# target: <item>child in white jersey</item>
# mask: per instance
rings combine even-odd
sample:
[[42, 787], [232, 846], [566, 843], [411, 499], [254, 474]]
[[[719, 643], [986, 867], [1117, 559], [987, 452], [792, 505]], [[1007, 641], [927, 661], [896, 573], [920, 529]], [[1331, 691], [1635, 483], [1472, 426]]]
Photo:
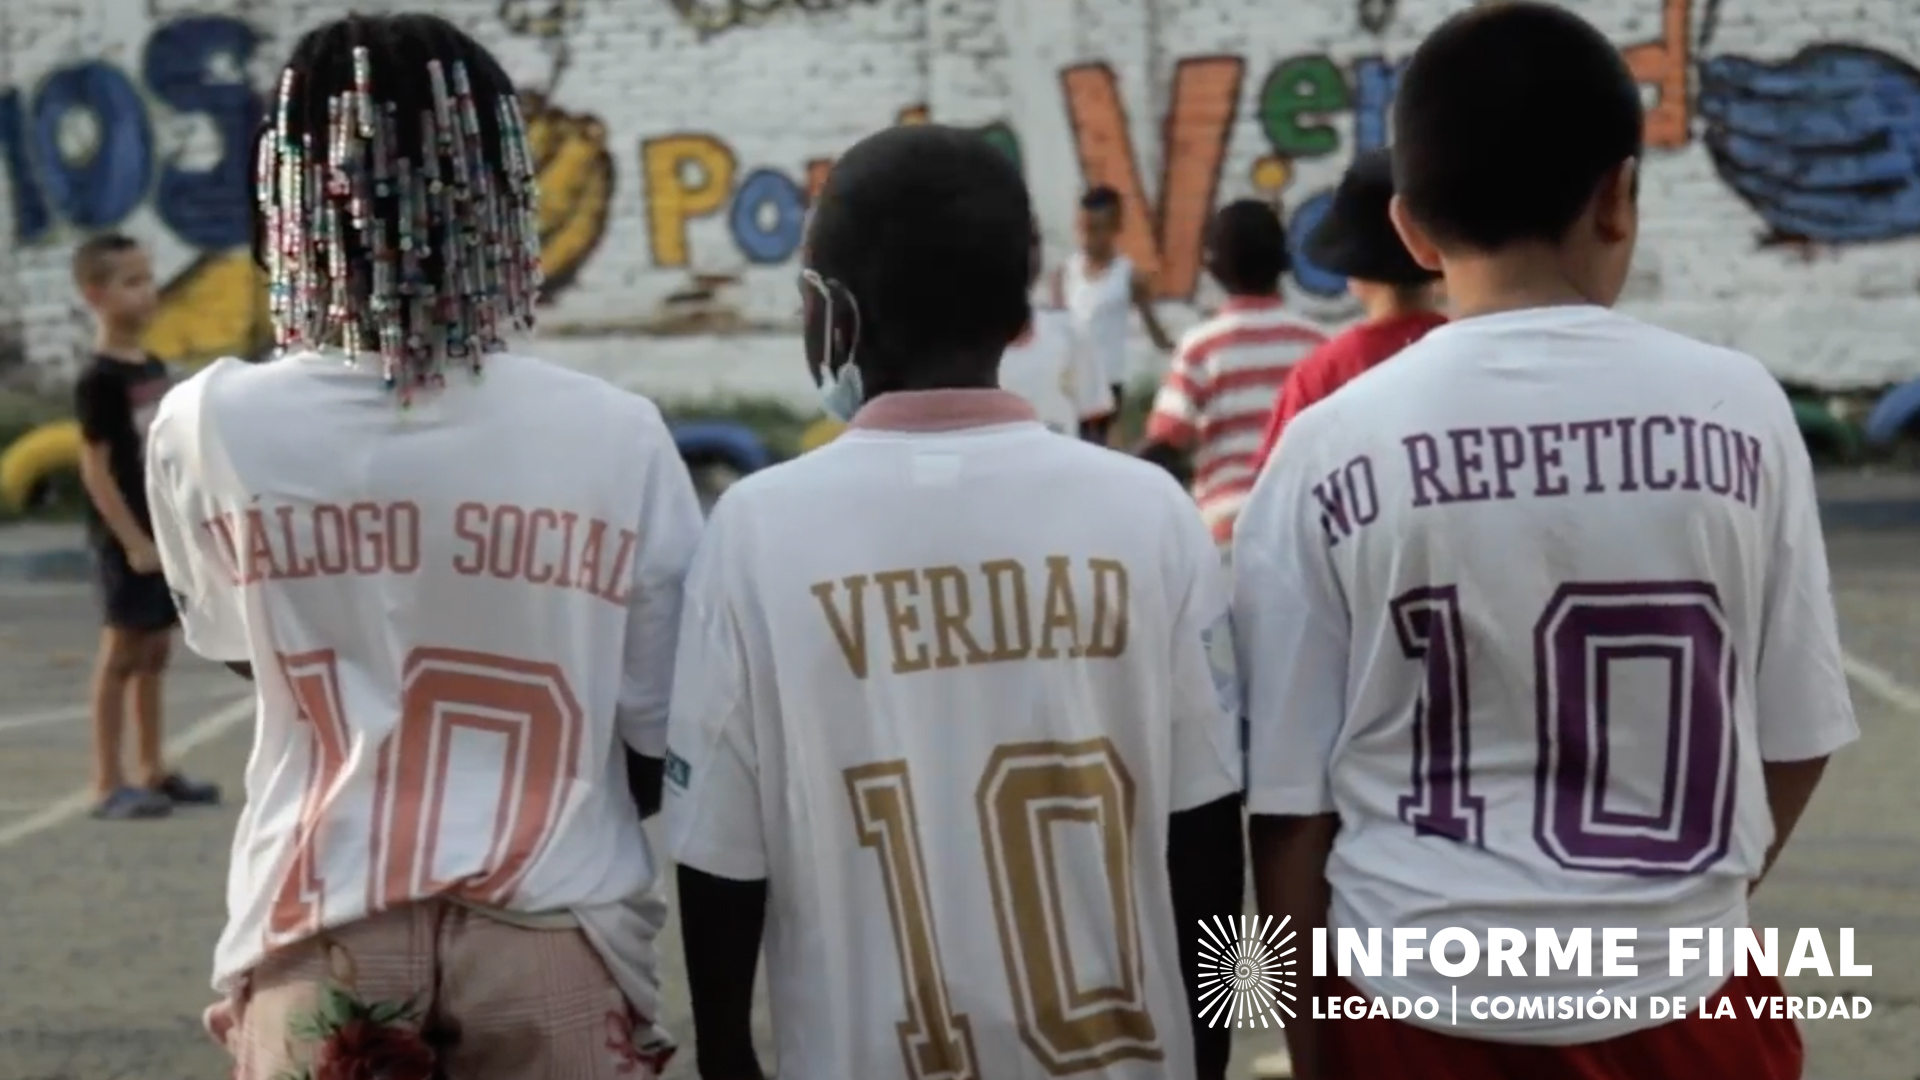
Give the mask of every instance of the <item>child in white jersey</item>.
[[[1029, 325], [1002, 354], [999, 377], [1001, 387], [1022, 397], [1035, 411], [1042, 423], [1057, 433], [1078, 435], [1082, 424], [1112, 415], [1116, 401], [1087, 341], [1076, 328], [1069, 312], [1056, 307], [1036, 307]], [[1044, 270], [1042, 243], [1036, 220], [1030, 245], [1031, 284], [1038, 282]]]
[[305, 1076], [429, 1076], [458, 1080], [646, 1080], [666, 1061], [652, 943], [665, 918], [637, 805], [656, 802], [681, 586], [701, 525], [696, 494], [658, 410], [645, 399], [503, 347], [500, 333], [529, 325], [540, 286], [533, 167], [513, 85], [486, 50], [438, 16], [349, 17], [312, 31], [295, 46], [259, 148], [260, 254], [269, 275], [281, 354], [267, 364], [219, 360], [165, 397], [150, 433], [147, 480], [159, 554], [191, 648], [256, 680], [260, 707], [227, 888], [229, 920], [215, 953], [216, 1005], [207, 1025], [234, 1057], [236, 1080]]
[[[1241, 867], [1238, 763], [1231, 714], [1204, 649], [1225, 616], [1217, 557], [1183, 493], [1146, 463], [1047, 433], [1022, 401], [996, 386], [1002, 352], [1029, 321], [1030, 205], [1019, 169], [982, 137], [948, 127], [896, 127], [859, 142], [837, 161], [809, 221], [805, 269], [807, 359], [830, 411], [852, 421], [833, 444], [738, 483], [719, 500], [690, 577], [669, 732], [666, 839], [679, 865], [682, 922], [701, 1076], [757, 1078], [750, 1013], [763, 928], [781, 1080], [970, 1076], [1000, 1080], [1188, 1080], [1195, 1076], [1193, 982], [1180, 984], [1198, 918], [1239, 912]], [[1224, 1054], [1203, 1075], [1222, 1077]]]
[[[1235, 537], [1235, 637], [1248, 685], [1255, 874], [1263, 912], [1335, 938], [1385, 934], [1395, 955], [1385, 967], [1301, 979], [1316, 1007], [1286, 1025], [1299, 1080], [1496, 1080], [1510, 1078], [1798, 1080], [1804, 1057], [1793, 1017], [1747, 1007], [1783, 995], [1774, 975], [1734, 962], [1722, 945], [1750, 924], [1748, 903], [1806, 808], [1829, 754], [1858, 737], [1840, 651], [1810, 461], [1785, 395], [1758, 361], [1614, 313], [1634, 250], [1644, 115], [1639, 88], [1615, 44], [1571, 12], [1541, 2], [1481, 4], [1442, 23], [1407, 62], [1394, 105], [1392, 221], [1416, 262], [1445, 274], [1455, 319], [1294, 417], [1242, 512]], [[1570, 1005], [1684, 1000], [1684, 1014]], [[1355, 1009], [1371, 1002], [1437, 1000], [1438, 1013]], [[1315, 1020], [1327, 1000], [1348, 1002], [1346, 1018]], [[1704, 943], [1694, 956], [1672, 932], [1689, 929]]]
[[1081, 247], [1054, 276], [1054, 305], [1071, 311], [1075, 327], [1092, 350], [1095, 361], [1112, 390], [1116, 411], [1084, 421], [1083, 434], [1088, 440], [1110, 444], [1117, 433], [1114, 425], [1132, 373], [1128, 347], [1131, 316], [1136, 310], [1155, 348], [1164, 353], [1174, 346], [1154, 312], [1151, 282], [1119, 248], [1122, 225], [1122, 199], [1117, 189], [1098, 185], [1082, 196], [1077, 222]]

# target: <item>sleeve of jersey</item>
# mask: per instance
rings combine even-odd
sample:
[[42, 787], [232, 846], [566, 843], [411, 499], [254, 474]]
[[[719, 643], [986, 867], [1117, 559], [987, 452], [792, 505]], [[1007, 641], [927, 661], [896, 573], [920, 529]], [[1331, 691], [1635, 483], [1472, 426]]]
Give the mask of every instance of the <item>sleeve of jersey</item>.
[[1239, 736], [1241, 709], [1238, 681], [1234, 674], [1227, 587], [1217, 548], [1203, 523], [1183, 498], [1177, 508], [1187, 593], [1174, 631], [1173, 740], [1174, 778], [1171, 809], [1176, 812], [1205, 805], [1242, 789], [1244, 773]]
[[622, 739], [638, 754], [659, 759], [665, 752], [669, 702], [673, 685], [676, 641], [681, 625], [685, 580], [703, 529], [703, 517], [691, 477], [662, 421], [655, 415], [648, 426], [646, 485], [630, 595], [622, 686], [616, 718]]
[[760, 799], [758, 761], [751, 711], [745, 638], [725, 584], [724, 526], [717, 513], [688, 577], [685, 610], [681, 626], [667, 736], [663, 817], [668, 853], [677, 862], [725, 879], [748, 881], [764, 879], [768, 872]]
[[243, 662], [250, 658], [242, 589], [215, 549], [212, 530], [199, 528], [186, 508], [196, 505], [195, 487], [203, 482], [196, 445], [189, 442], [201, 428], [197, 416], [180, 414], [184, 411], [197, 414], [196, 387], [184, 386], [165, 397], [147, 436], [145, 480], [155, 545], [161, 559], [163, 573], [179, 610], [184, 641], [196, 653], [215, 662]]
[[1334, 809], [1328, 777], [1330, 759], [1347, 712], [1349, 616], [1333, 570], [1326, 541], [1311, 510], [1304, 455], [1283, 445], [1257, 483], [1237, 522], [1233, 546], [1233, 621], [1236, 654], [1248, 724], [1248, 810], [1254, 814], [1304, 816], [1332, 813]]
[[1856, 740], [1859, 734], [1843, 664], [1827, 559], [1817, 506], [1810, 459], [1802, 439], [1790, 429], [1774, 442], [1782, 448], [1782, 482], [1778, 485], [1776, 533], [1767, 574], [1755, 696], [1760, 754], [1764, 761], [1797, 761], [1823, 757]]

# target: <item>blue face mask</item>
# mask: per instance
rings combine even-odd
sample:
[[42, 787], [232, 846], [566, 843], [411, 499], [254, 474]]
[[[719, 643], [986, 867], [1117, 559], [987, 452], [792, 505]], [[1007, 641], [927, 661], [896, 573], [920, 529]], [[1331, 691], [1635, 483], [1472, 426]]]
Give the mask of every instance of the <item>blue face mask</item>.
[[[823, 409], [841, 423], [849, 423], [865, 401], [861, 372], [855, 362], [860, 333], [859, 309], [857, 303], [845, 287], [826, 279], [811, 269], [802, 269], [802, 282], [818, 292], [824, 305], [821, 354], [824, 370], [817, 384]], [[844, 294], [853, 316], [853, 336], [843, 357], [836, 356], [838, 340], [833, 318], [834, 295], [836, 291]]]

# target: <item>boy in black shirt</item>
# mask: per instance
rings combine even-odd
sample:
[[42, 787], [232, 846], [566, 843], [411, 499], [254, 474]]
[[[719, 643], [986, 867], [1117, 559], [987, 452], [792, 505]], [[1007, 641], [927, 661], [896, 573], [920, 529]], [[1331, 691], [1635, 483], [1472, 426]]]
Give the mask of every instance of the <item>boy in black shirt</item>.
[[[170, 383], [165, 365], [145, 353], [139, 342], [157, 307], [157, 295], [147, 255], [134, 239], [111, 233], [89, 239], [77, 249], [72, 263], [75, 282], [96, 321], [95, 356], [75, 385], [76, 412], [85, 442], [80, 471], [88, 496], [87, 531], [94, 550], [105, 624], [92, 688], [97, 818], [123, 819], [165, 816], [175, 803], [216, 803], [219, 790], [165, 770], [161, 760], [162, 679], [177, 615], [153, 542], [143, 471], [145, 431]], [[140, 787], [127, 784], [122, 767], [121, 738], [129, 706], [135, 723]]]

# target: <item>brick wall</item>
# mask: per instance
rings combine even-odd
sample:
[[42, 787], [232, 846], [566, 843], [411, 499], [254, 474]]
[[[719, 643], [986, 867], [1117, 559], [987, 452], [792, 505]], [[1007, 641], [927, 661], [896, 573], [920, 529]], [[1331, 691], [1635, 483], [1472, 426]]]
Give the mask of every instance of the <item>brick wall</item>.
[[[1041, 207], [1053, 258], [1068, 249], [1073, 198], [1088, 181], [1111, 182], [1129, 194], [1130, 249], [1156, 272], [1166, 321], [1177, 328], [1218, 297], [1198, 270], [1199, 228], [1211, 206], [1249, 193], [1278, 198], [1303, 233], [1355, 148], [1381, 143], [1396, 71], [1422, 34], [1461, 3], [1438, 0], [966, 0], [446, 0], [436, 7], [480, 34], [532, 96], [543, 158], [545, 257], [555, 285], [544, 321], [550, 354], [669, 397], [719, 389], [806, 395], [794, 338], [794, 256], [807, 192], [839, 148], [877, 126], [919, 117], [989, 128], [1020, 155]], [[1706, 0], [1597, 0], [1575, 4], [1626, 49], [1651, 103], [1642, 244], [1626, 306], [1649, 318], [1757, 353], [1783, 378], [1840, 389], [1920, 376], [1920, 25], [1885, 0], [1766, 0], [1723, 8]], [[0, 24], [0, 353], [57, 373], [84, 342], [66, 278], [66, 251], [87, 228], [122, 227], [151, 242], [169, 295], [152, 344], [183, 362], [258, 347], [265, 332], [257, 283], [246, 254], [245, 145], [260, 89], [299, 32], [345, 10], [402, 6], [359, 0], [7, 0]], [[1336, 278], [1302, 263], [1289, 287], [1296, 304], [1331, 324], [1354, 316]]]

